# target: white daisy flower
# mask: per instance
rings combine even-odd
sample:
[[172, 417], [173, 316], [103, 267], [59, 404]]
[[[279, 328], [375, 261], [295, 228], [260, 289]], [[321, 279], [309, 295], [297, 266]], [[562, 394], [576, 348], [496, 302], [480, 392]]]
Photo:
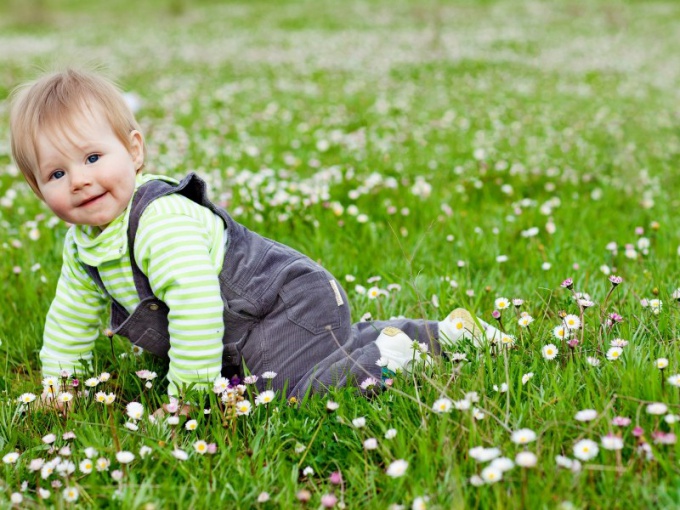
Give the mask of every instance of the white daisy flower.
[[11, 452], [3, 456], [3, 463], [8, 464], [12, 464], [16, 463], [19, 458], [20, 454], [15, 452]]
[[133, 461], [135, 458], [134, 454], [128, 451], [120, 451], [116, 453], [116, 459], [122, 464], [127, 464]]
[[91, 473], [94, 467], [94, 464], [91, 459], [85, 459], [80, 462], [79, 466], [79, 470], [83, 473], [87, 474]]
[[102, 458], [97, 459], [95, 466], [96, 470], [102, 472], [102, 471], [106, 471], [108, 470], [110, 465], [110, 461], [107, 459], [102, 457]]
[[503, 472], [508, 471], [514, 467], [514, 464], [512, 460], [506, 457], [499, 457], [492, 460], [490, 466], [498, 469]]
[[491, 484], [502, 480], [503, 476], [502, 471], [495, 467], [491, 466], [487, 466], [487, 467], [483, 469], [481, 473], [481, 477], [487, 484]]
[[440, 398], [433, 403], [432, 407], [433, 411], [439, 414], [447, 413], [451, 410], [452, 406], [452, 401], [447, 398]]
[[511, 306], [511, 302], [506, 298], [504, 297], [500, 297], [496, 299], [494, 303], [495, 309], [499, 310], [503, 310], [508, 308]]
[[32, 402], [36, 399], [36, 395], [32, 393], [24, 393], [17, 399], [20, 403], [27, 404]]
[[680, 387], [680, 374], [675, 374], [668, 377], [667, 380], [672, 386]]
[[250, 414], [252, 407], [252, 406], [251, 402], [247, 400], [243, 400], [243, 401], [238, 402], [235, 407], [236, 407], [236, 414], [240, 416], [246, 416]]
[[275, 397], [275, 392], [271, 390], [267, 390], [260, 393], [256, 396], [255, 401], [256, 406], [265, 405], [273, 401]]
[[575, 315], [571, 314], [564, 316], [563, 322], [567, 329], [570, 330], [574, 330], [578, 329], [581, 325], [581, 321], [579, 317]]
[[377, 449], [378, 445], [377, 439], [375, 438], [367, 438], [363, 443], [364, 448], [367, 450], [373, 450]]
[[478, 462], [487, 462], [499, 457], [501, 453], [500, 449], [493, 447], [489, 448], [485, 448], [481, 446], [473, 448], [469, 450], [469, 455]]
[[653, 415], [659, 415], [666, 414], [668, 410], [668, 407], [663, 403], [652, 403], [648, 405], [647, 404], [646, 411], [647, 413]]
[[518, 466], [526, 468], [535, 467], [537, 463], [537, 458], [535, 454], [531, 452], [527, 451], [523, 451], [518, 453], [515, 458], [515, 462]]
[[501, 337], [501, 344], [507, 347], [512, 347], [515, 343], [515, 338], [512, 336], [506, 334], [502, 334]]
[[594, 420], [597, 416], [597, 411], [592, 409], [587, 409], [579, 411], [578, 411], [575, 416], [575, 420], [585, 422]]
[[464, 399], [462, 400], [454, 401], [453, 403], [453, 407], [457, 410], [463, 410], [461, 411], [469, 410], [471, 406], [472, 405], [470, 400]]
[[568, 338], [569, 334], [567, 329], [562, 325], [560, 325], [555, 327], [553, 331], [553, 335], [558, 339], [562, 340]]
[[127, 414], [131, 419], [139, 420], [143, 417], [144, 413], [144, 408], [142, 404], [137, 402], [131, 402], [127, 404], [126, 409]]
[[600, 365], [601, 362], [600, 361], [598, 358], [590, 356], [589, 355], [586, 359], [586, 362], [592, 366], [596, 367]]
[[593, 459], [599, 452], [599, 448], [597, 444], [593, 441], [589, 439], [584, 439], [577, 442], [574, 446], [574, 456], [578, 459], [583, 461], [587, 461]]
[[542, 350], [543, 357], [548, 360], [551, 360], [555, 358], [559, 352], [557, 348], [554, 344], [548, 344], [543, 347]]
[[621, 437], [611, 434], [602, 437], [601, 440], [602, 447], [607, 450], [621, 450], [624, 445], [623, 440]]
[[79, 494], [78, 489], [75, 487], [68, 487], [63, 491], [62, 496], [63, 494], [63, 499], [68, 502], [74, 502], [78, 500]]
[[402, 476], [405, 474], [408, 467], [408, 462], [402, 459], [399, 459], [392, 462], [388, 467], [386, 471], [387, 475], [393, 478], [397, 478]]
[[207, 442], [202, 440], [197, 440], [199, 441], [194, 442], [193, 447], [196, 452], [202, 455], [204, 455], [208, 450], [208, 446]]
[[184, 461], [188, 459], [188, 454], [183, 450], [177, 448], [173, 450], [172, 455], [177, 459], [181, 461]]
[[532, 430], [527, 428], [523, 428], [513, 432], [511, 436], [511, 440], [516, 444], [527, 444], [536, 440], [537, 434]]
[[619, 347], [612, 347], [607, 351], [606, 356], [608, 360], [613, 361], [618, 360], [623, 352], [623, 349]]
[[521, 327], [525, 328], [529, 326], [535, 320], [531, 316], [527, 314], [520, 317], [518, 321], [518, 325]]

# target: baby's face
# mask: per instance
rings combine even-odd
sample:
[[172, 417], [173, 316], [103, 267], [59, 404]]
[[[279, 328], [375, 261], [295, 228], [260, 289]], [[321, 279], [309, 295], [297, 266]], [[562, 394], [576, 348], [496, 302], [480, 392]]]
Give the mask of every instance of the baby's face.
[[95, 226], [103, 229], [125, 210], [134, 192], [136, 173], [143, 163], [143, 137], [137, 130], [130, 133], [130, 150], [118, 139], [105, 116], [96, 109], [82, 113], [75, 130], [67, 132], [53, 130], [39, 133], [37, 138], [39, 167], [36, 176], [37, 184], [45, 202], [56, 215], [68, 223]]

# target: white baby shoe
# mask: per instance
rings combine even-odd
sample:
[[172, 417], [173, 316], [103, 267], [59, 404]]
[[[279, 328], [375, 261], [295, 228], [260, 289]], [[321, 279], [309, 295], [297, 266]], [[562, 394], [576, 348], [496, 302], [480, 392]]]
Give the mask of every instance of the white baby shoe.
[[409, 365], [419, 353], [414, 353], [414, 342], [408, 335], [398, 328], [390, 326], [382, 330], [375, 342], [379, 350], [381, 358], [378, 360], [378, 364], [385, 367], [394, 372], [408, 368]]
[[456, 308], [445, 319], [439, 322], [439, 339], [441, 344], [447, 347], [451, 347], [462, 339], [470, 339], [476, 347], [480, 347], [485, 340], [491, 343], [500, 342], [502, 335], [501, 331], [478, 318], [472, 316], [472, 314], [463, 308]]

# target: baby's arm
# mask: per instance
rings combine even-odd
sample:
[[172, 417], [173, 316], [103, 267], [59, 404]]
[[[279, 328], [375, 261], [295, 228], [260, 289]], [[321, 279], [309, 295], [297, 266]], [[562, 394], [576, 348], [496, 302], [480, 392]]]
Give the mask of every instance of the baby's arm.
[[85, 368], [81, 363], [81, 359], [90, 364], [94, 342], [100, 335], [101, 319], [106, 309], [107, 300], [76, 259], [74, 245], [70, 231], [66, 238], [63, 253], [63, 263], [54, 299], [47, 314], [40, 357], [44, 377], [60, 375], [61, 370], [82, 372]]
[[150, 207], [142, 216], [135, 243], [135, 259], [143, 273], [147, 275], [154, 295], [169, 306], [170, 362], [168, 374], [170, 396], [178, 396], [180, 386], [191, 385], [199, 389], [211, 389], [213, 382], [221, 373], [224, 325], [223, 318], [223, 306], [215, 257], [211, 252], [212, 241], [205, 225], [195, 218]]

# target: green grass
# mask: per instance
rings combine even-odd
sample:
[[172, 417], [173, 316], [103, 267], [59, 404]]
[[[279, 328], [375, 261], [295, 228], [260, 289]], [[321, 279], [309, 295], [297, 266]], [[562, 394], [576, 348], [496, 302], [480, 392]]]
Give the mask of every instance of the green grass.
[[[514, 349], [492, 352], [461, 345], [469, 361], [459, 364], [440, 358], [371, 399], [352, 389], [337, 389], [293, 405], [279, 400], [237, 420], [223, 420], [212, 394], [210, 416], [195, 411], [196, 431], [141, 421], [136, 433], [125, 428], [125, 403], [138, 401], [150, 412], [164, 399], [163, 362], [127, 354], [126, 339], [115, 339], [115, 358], [105, 338], [96, 348], [96, 370], [113, 374], [105, 389], [118, 395], [110, 408], [83, 398], [66, 416], [50, 411], [21, 413], [15, 399], [23, 392], [40, 393], [39, 351], [44, 320], [58, 278], [65, 225], [51, 222], [49, 211], [34, 198], [10, 162], [6, 101], [0, 104], [0, 271], [5, 283], [0, 301], [0, 455], [21, 452], [18, 463], [0, 465], [0, 508], [26, 480], [25, 507], [182, 508], [319, 508], [322, 495], [334, 493], [347, 508], [411, 507], [418, 497], [429, 496], [428, 508], [613, 508], [674, 508], [680, 504], [678, 446], [655, 444], [653, 431], [673, 432], [677, 426], [646, 412], [647, 403], [663, 402], [679, 415], [679, 390], [660, 380], [680, 371], [677, 348], [679, 309], [671, 294], [679, 286], [678, 227], [678, 67], [680, 8], [675, 2], [565, 1], [551, 3], [398, 1], [96, 2], [43, 0], [0, 4], [0, 68], [0, 97], [53, 63], [103, 63], [125, 90], [136, 93], [144, 103], [138, 115], [148, 142], [147, 171], [180, 176], [196, 170], [211, 183], [211, 194], [248, 227], [304, 251], [346, 283], [355, 321], [368, 312], [377, 320], [399, 315], [440, 318], [456, 305], [468, 307], [490, 322], [496, 297], [522, 297], [535, 322], [520, 334], [513, 309], [503, 312], [503, 325], [519, 339]], [[500, 482], [476, 488], [469, 480], [483, 469], [468, 453], [475, 446], [497, 447], [511, 460], [523, 448], [510, 442], [512, 430], [531, 428], [539, 437], [526, 447], [539, 457], [535, 468], [513, 467]], [[578, 314], [579, 308], [560, 282], [570, 276], [597, 304], [586, 312], [582, 342], [573, 354], [551, 334], [562, 310]], [[603, 449], [576, 474], [556, 467], [556, 455], [572, 457], [575, 442], [586, 437], [597, 442], [610, 431], [623, 435], [621, 454]], [[40, 438], [55, 433], [57, 449], [69, 443], [76, 472], [46, 480], [28, 469], [31, 459], [55, 457]], [[456, 401], [475, 390], [485, 417], [477, 421], [469, 410], [434, 414], [431, 404], [443, 395]], [[84, 474], [77, 468], [90, 445], [111, 462], [110, 471]], [[59, 487], [43, 502], [34, 492], [54, 480], [80, 488], [77, 503], [64, 503]], [[387, 297], [371, 301], [354, 289], [381, 275], [377, 286], [402, 285]], [[648, 253], [626, 258], [623, 245], [638, 242], [637, 226], [651, 242]], [[619, 361], [609, 361], [603, 356], [614, 337], [629, 340]], [[114, 480], [116, 450], [132, 451], [137, 458]], [[410, 462], [404, 477], [392, 479], [384, 471], [397, 458]], [[161, 375], [149, 391], [134, 372], [145, 367]], [[604, 306], [610, 286], [602, 265], [625, 278]], [[199, 439], [217, 444], [217, 454], [199, 456], [191, 446]], [[601, 329], [601, 318], [612, 311], [625, 320], [611, 331]], [[559, 346], [559, 358], [545, 361], [540, 349], [550, 342]], [[576, 422], [574, 415], [585, 408], [599, 411], [594, 422]], [[641, 298], [663, 300], [658, 316], [640, 305]], [[431, 185], [430, 195], [411, 192], [421, 178]], [[616, 415], [632, 418], [627, 428], [609, 425]], [[174, 446], [191, 453], [183, 463], [172, 456]], [[377, 437], [378, 449], [365, 452], [362, 441]], [[653, 460], [637, 449], [641, 440], [651, 445]], [[653, 363], [661, 356], [671, 361], [662, 374]], [[312, 494], [306, 506], [295, 495], [303, 488]], [[366, 416], [366, 428], [354, 428], [352, 419]], [[329, 482], [333, 471], [342, 472], [342, 485]], [[325, 410], [329, 399], [341, 404], [333, 414]], [[615, 256], [605, 248], [612, 240], [620, 246]], [[540, 228], [536, 237], [522, 237], [531, 226]], [[602, 360], [598, 368], [586, 363], [589, 355]], [[256, 502], [263, 490], [271, 494], [268, 503]], [[394, 440], [383, 439], [390, 427], [398, 431]], [[138, 455], [142, 445], [153, 449], [146, 458]], [[632, 435], [635, 425], [645, 430], [641, 439]], [[75, 431], [76, 439], [62, 440], [66, 431]], [[506, 382], [508, 393], [493, 391]]]

